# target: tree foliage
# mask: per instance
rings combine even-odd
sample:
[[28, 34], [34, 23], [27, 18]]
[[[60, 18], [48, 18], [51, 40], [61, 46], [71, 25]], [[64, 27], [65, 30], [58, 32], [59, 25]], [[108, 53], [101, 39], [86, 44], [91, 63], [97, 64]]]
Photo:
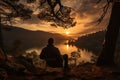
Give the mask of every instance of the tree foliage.
[[[97, 19], [98, 24], [102, 22], [103, 19], [107, 13], [109, 7], [111, 2], [115, 1], [113, 0], [106, 0], [107, 3], [104, 5], [102, 9], [103, 9], [103, 10], [102, 14], [98, 20]], [[103, 0], [98, 0], [97, 3], [99, 3]]]
[[[73, 26], [75, 26], [76, 22], [73, 21], [74, 18], [71, 18], [70, 14], [71, 12], [71, 8], [63, 5], [61, 4], [61, 0], [41, 0], [40, 5], [41, 8], [42, 6], [41, 10], [42, 10], [38, 16], [39, 18], [43, 20], [55, 22], [55, 23], [52, 24], [53, 27], [53, 25], [56, 26], [62, 26], [66, 28]], [[47, 6], [48, 3], [49, 6]]]
[[33, 14], [33, 11], [35, 11], [27, 7], [27, 4], [35, 3], [37, 1], [39, 2], [38, 8], [37, 8], [39, 12], [38, 17], [39, 19], [44, 21], [51, 22], [51, 25], [57, 27], [57, 26], [61, 26], [65, 28], [66, 28], [70, 27], [75, 26], [76, 22], [74, 22], [74, 18], [73, 18], [70, 16], [71, 12], [71, 8], [63, 5], [62, 3], [61, 5], [61, 0], [26, 0], [24, 0], [28, 3], [25, 5], [21, 3], [20, 4], [20, 0], [1, 0], [0, 3], [0, 12], [1, 22], [7, 24], [5, 23], [10, 22], [15, 18], [19, 18], [24, 20], [25, 19], [30, 19]]
[[26, 6], [20, 3], [19, 2], [18, 4], [19, 0], [1, 0], [0, 3], [0, 12], [1, 22], [5, 24], [12, 21], [12, 19], [16, 18], [20, 17], [18, 18], [25, 19], [29, 19], [31, 16], [33, 11], [28, 8], [24, 7]]

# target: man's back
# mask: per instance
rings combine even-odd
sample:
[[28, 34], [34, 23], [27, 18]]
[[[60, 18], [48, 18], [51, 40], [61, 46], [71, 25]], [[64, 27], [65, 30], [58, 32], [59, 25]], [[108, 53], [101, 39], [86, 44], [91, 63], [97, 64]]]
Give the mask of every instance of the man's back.
[[47, 47], [43, 48], [43, 49], [40, 55], [40, 58], [46, 60], [46, 62], [47, 66], [52, 67], [63, 67], [63, 62], [62, 57], [58, 49], [59, 48], [57, 48], [52, 45], [47, 45]]

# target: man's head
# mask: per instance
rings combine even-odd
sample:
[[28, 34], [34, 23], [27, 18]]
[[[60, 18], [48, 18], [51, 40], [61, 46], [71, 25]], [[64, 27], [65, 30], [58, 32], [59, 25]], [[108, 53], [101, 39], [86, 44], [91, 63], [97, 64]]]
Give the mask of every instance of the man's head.
[[49, 38], [48, 40], [48, 44], [53, 44], [54, 43], [54, 39], [53, 38]]

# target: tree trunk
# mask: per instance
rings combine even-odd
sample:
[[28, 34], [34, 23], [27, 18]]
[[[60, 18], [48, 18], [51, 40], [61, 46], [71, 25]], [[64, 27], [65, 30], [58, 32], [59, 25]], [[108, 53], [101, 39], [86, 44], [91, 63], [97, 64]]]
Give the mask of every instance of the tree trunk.
[[100, 55], [97, 61], [97, 65], [100, 66], [115, 66], [114, 58], [114, 54], [117, 40], [119, 34], [120, 24], [120, 2], [116, 2], [113, 4], [111, 16], [109, 24], [107, 28], [107, 32], [106, 32], [104, 45]]
[[0, 47], [3, 51], [3, 41], [2, 34], [2, 30], [1, 19], [1, 15], [0, 17]]

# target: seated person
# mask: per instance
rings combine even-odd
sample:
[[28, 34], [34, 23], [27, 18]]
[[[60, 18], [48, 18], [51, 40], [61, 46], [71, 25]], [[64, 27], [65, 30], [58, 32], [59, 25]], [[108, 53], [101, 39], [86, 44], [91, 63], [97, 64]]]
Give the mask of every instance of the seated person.
[[54, 41], [53, 38], [49, 38], [48, 40], [48, 44], [44, 49], [43, 47], [42, 51], [40, 55], [40, 58], [45, 60], [46, 62], [46, 64], [48, 67], [57, 68], [63, 67], [63, 61], [62, 57], [58, 48], [57, 48], [53, 45]]

